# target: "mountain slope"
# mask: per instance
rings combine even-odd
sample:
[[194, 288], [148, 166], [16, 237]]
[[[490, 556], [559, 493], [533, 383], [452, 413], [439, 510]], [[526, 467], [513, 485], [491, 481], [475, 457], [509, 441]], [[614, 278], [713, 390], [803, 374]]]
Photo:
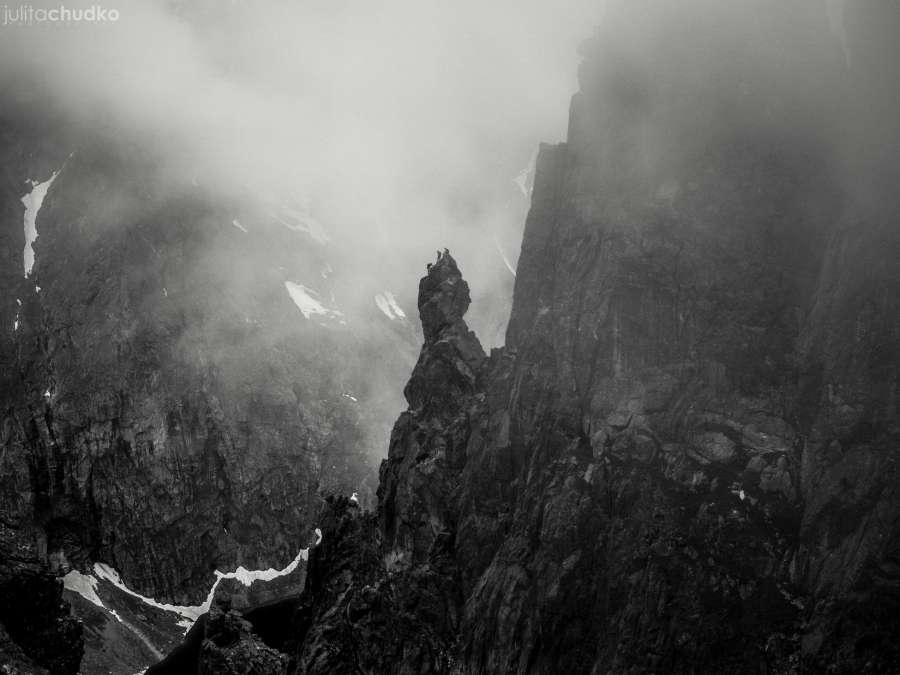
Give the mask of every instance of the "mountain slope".
[[[402, 381], [413, 360], [414, 329], [401, 317], [385, 317], [371, 298], [366, 308], [339, 305], [353, 276], [339, 267], [339, 255], [303, 204], [286, 195], [239, 195], [223, 200], [221, 187], [172, 168], [158, 151], [116, 129], [85, 130], [77, 143], [66, 137], [63, 121], [27, 120], [34, 106], [11, 112], [4, 124], [4, 253], [9, 259], [2, 287], [3, 427], [0, 476], [6, 557], [0, 578], [14, 585], [25, 570], [62, 577], [73, 568], [89, 573], [98, 561], [112, 566], [136, 593], [176, 605], [200, 605], [220, 570], [284, 568], [311, 542], [322, 490], [373, 498], [378, 445], [399, 395], [384, 383]], [[33, 269], [26, 269], [28, 196], [34, 185], [52, 178], [36, 216]], [[61, 592], [61, 584], [46, 576], [50, 594]], [[3, 622], [14, 621], [22, 609], [11, 606]], [[98, 666], [102, 671], [127, 665], [112, 662]]]
[[[419, 307], [427, 342], [406, 391], [410, 409], [397, 422], [382, 472], [377, 521], [364, 521], [336, 501], [325, 516], [325, 548], [313, 553], [294, 655], [296, 672], [806, 672], [895, 672], [900, 664], [895, 641], [900, 582], [897, 575], [898, 315], [896, 197], [887, 186], [896, 174], [890, 162], [848, 142], [864, 116], [841, 108], [840, 93], [865, 81], [867, 73], [849, 70], [822, 14], [812, 3], [760, 9], [746, 2], [737, 13], [700, 2], [707, 13], [682, 12], [673, 4], [649, 13], [622, 3], [622, 17], [586, 45], [567, 143], [541, 148], [505, 348], [485, 358], [462, 322], [464, 283], [450, 255], [440, 257], [420, 284]], [[649, 37], [630, 53], [615, 32], [624, 26]], [[829, 101], [835, 116], [809, 116]], [[859, 46], [860, 50], [889, 50], [886, 42]], [[883, 92], [869, 90], [863, 101], [880, 100]]]

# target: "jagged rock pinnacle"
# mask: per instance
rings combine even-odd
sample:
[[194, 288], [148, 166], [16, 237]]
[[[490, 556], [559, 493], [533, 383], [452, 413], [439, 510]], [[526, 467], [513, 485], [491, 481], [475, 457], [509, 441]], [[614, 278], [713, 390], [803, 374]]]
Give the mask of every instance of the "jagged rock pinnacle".
[[453, 409], [463, 393], [471, 393], [486, 357], [477, 337], [468, 328], [463, 318], [470, 304], [469, 288], [449, 251], [445, 248], [427, 268], [427, 275], [420, 280], [418, 304], [425, 340], [417, 363], [403, 392], [413, 409], [421, 409], [428, 401], [440, 408]]
[[418, 300], [418, 306], [426, 343], [431, 343], [437, 340], [443, 330], [461, 321], [470, 304], [469, 288], [449, 251], [438, 252], [436, 262], [428, 265], [428, 273], [420, 282]]

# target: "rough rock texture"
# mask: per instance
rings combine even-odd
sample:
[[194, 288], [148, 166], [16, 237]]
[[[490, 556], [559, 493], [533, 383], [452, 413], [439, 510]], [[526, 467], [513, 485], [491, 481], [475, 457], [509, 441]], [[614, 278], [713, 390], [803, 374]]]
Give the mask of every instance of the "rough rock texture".
[[69, 605], [62, 600], [62, 584], [50, 574], [28, 571], [19, 566], [13, 578], [4, 578], [0, 586], [0, 669], [9, 664], [11, 669], [0, 672], [21, 673], [41, 673], [46, 672], [63, 675], [74, 675], [78, 673], [83, 650], [82, 625], [69, 613]]
[[[413, 333], [403, 334], [372, 306], [370, 316], [345, 312], [346, 322], [302, 314], [289, 295], [286, 281], [341, 294], [341, 269], [322, 281], [331, 251], [296, 228], [288, 197], [263, 205], [245, 193], [223, 200], [220, 188], [172, 168], [171, 161], [117, 129], [83, 130], [75, 143], [62, 124], [35, 114], [42, 106], [26, 101], [0, 118], [0, 386], [0, 584], [25, 572], [62, 574], [75, 567], [89, 573], [93, 562], [109, 563], [135, 592], [178, 605], [200, 605], [213, 583], [215, 570], [284, 568], [309, 541], [323, 491], [374, 497], [380, 443], [398, 406], [399, 391], [384, 388], [383, 381], [401, 382], [414, 358]], [[34, 269], [25, 277], [22, 197], [30, 191], [29, 180], [45, 181], [58, 172], [38, 214]]]
[[217, 608], [213, 608], [209, 615], [205, 637], [201, 649], [199, 673], [231, 675], [280, 675], [287, 672], [288, 658], [282, 653], [265, 645], [253, 632], [252, 624], [234, 610], [224, 612]]
[[[628, 54], [612, 30], [586, 43], [567, 144], [541, 148], [505, 348], [486, 358], [463, 322], [468, 292], [450, 255], [440, 256], [420, 285], [419, 308], [427, 341], [405, 392], [411, 408], [395, 424], [389, 458], [382, 467], [377, 525], [336, 505], [323, 526], [325, 545], [312, 554], [294, 654], [296, 672], [616, 673], [671, 672], [898, 672], [900, 498], [897, 491], [900, 282], [892, 154], [841, 145], [853, 135], [832, 135], [848, 119], [810, 116], [851, 86], [896, 113], [897, 88], [873, 92], [847, 65], [815, 4], [767, 4], [750, 25], [731, 5], [707, 4], [707, 19], [730, 39], [678, 14], [675, 2], [661, 17], [621, 4], [647, 52]], [[897, 50], [888, 37], [867, 44], [851, 43], [855, 69]], [[897, 140], [896, 128], [882, 124], [880, 142]], [[897, 84], [867, 71], [884, 88]], [[884, 4], [881, 22], [898, 16]]]
[[[0, 116], [0, 221], [0, 312], [0, 479], [0, 640], [0, 667], [6, 673], [77, 673], [83, 649], [82, 627], [69, 613], [69, 606], [62, 598], [62, 584], [48, 569], [47, 551], [40, 546], [38, 528], [34, 525], [30, 500], [33, 458], [9, 447], [8, 440], [25, 429], [11, 413], [13, 406], [25, 400], [13, 327], [17, 317], [25, 313], [17, 300], [26, 297], [30, 285], [24, 280], [23, 255], [25, 237], [22, 224], [25, 210], [20, 198], [29, 190], [25, 179], [47, 180], [64, 155], [56, 143], [63, 134], [55, 119], [33, 120], [23, 113], [28, 102], [3, 92], [6, 104]], [[18, 223], [17, 228], [5, 227], [9, 223]]]
[[[462, 617], [462, 597], [458, 585], [460, 568], [455, 559], [454, 494], [465, 458], [465, 445], [472, 434], [472, 414], [483, 408], [482, 377], [488, 362], [478, 341], [462, 319], [470, 303], [469, 290], [453, 258], [446, 252], [440, 254], [420, 284], [418, 304], [426, 340], [405, 392], [411, 408], [399, 418], [391, 438], [389, 458], [382, 466], [379, 515], [362, 512], [357, 504], [344, 497], [329, 497], [317, 521], [324, 534], [321, 543], [311, 551], [304, 590], [284, 643], [272, 642], [291, 657], [290, 673], [445, 673], [454, 662], [453, 650]], [[178, 655], [181, 672], [203, 672], [205, 653], [186, 648]], [[245, 632], [240, 650], [252, 650], [257, 638]], [[178, 671], [173, 670], [151, 669], [154, 675]], [[197, 635], [187, 641], [197, 643]]]
[[378, 522], [344, 501], [334, 499], [320, 521], [324, 542], [311, 553], [306, 586], [296, 620], [297, 642], [293, 670], [300, 673], [353, 672], [445, 673], [453, 661], [452, 647], [462, 618], [461, 605], [463, 598], [458, 583], [461, 567], [455, 558], [457, 529], [454, 498], [476, 415], [483, 405], [482, 380], [487, 361], [478, 341], [462, 319], [469, 305], [469, 290], [452, 256], [441, 252], [420, 283], [418, 304], [426, 340], [405, 392], [410, 409], [399, 417], [392, 433], [388, 460], [382, 464]]

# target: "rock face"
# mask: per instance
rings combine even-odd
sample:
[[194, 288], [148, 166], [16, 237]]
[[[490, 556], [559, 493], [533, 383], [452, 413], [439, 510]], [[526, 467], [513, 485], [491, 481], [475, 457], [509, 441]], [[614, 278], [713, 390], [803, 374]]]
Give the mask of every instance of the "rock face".
[[[505, 348], [486, 357], [462, 319], [469, 293], [451, 256], [441, 254], [420, 285], [419, 305], [426, 341], [406, 391], [410, 409], [396, 423], [381, 475], [377, 521], [334, 501], [323, 520], [324, 543], [311, 557], [293, 656], [295, 672], [419, 673], [894, 672], [900, 669], [897, 460], [900, 344], [897, 205], [890, 154], [833, 143], [836, 128], [884, 117], [877, 109], [813, 121], [812, 110], [855, 85], [880, 107], [897, 98], [858, 84], [886, 79], [849, 70], [819, 8], [801, 3], [762, 10], [702, 3], [708, 13], [647, 12], [622, 3], [625, 18], [585, 44], [580, 91], [573, 100], [568, 143], [541, 148]], [[848, 10], [848, 34], [863, 69], [868, 55], [897, 51], [889, 39], [854, 44], [850, 19], [861, 7]], [[623, 25], [646, 37], [635, 55], [615, 32]], [[897, 140], [896, 127], [885, 123], [880, 141]]]
[[[4, 428], [4, 524], [15, 560], [62, 566], [105, 555], [141, 589], [175, 598], [196, 596], [211, 565], [286, 556], [313, 524], [323, 529], [323, 542], [311, 552], [303, 595], [264, 620], [218, 604], [190, 638], [194, 650], [168, 672], [426, 673], [900, 672], [900, 494], [897, 490], [900, 297], [897, 173], [898, 84], [883, 64], [897, 62], [896, 6], [855, 4], [846, 10], [847, 61], [819, 2], [629, 2], [615, 3], [603, 30], [585, 44], [566, 144], [541, 147], [505, 347], [486, 355], [464, 321], [470, 292], [453, 257], [441, 252], [420, 284], [418, 302], [425, 342], [404, 393], [409, 406], [394, 425], [373, 515], [341, 496], [319, 504], [310, 481], [329, 444], [302, 443], [309, 408], [333, 422], [337, 448], [347, 448], [346, 426], [327, 412], [291, 373], [333, 370], [334, 334], [302, 358], [280, 340], [234, 324], [228, 298], [194, 303], [192, 289], [222, 281], [201, 254], [216, 237], [193, 240], [183, 222], [228, 222], [230, 210], [189, 196], [174, 209], [170, 189], [130, 185], [142, 216], [125, 232], [87, 227], [74, 205], [90, 203], [77, 176], [143, 176], [107, 154], [79, 156], [83, 171], [60, 174], [44, 208], [35, 274], [42, 288], [24, 296], [15, 345], [26, 357]], [[13, 616], [3, 616], [13, 658], [53, 669]], [[78, 642], [63, 624], [44, 621], [48, 636]], [[267, 374], [267, 386], [253, 389], [245, 369]], [[107, 361], [86, 363], [81, 357], [109, 345]], [[114, 203], [89, 221], [117, 220]], [[187, 296], [171, 311], [163, 298]]]
[[426, 340], [405, 392], [410, 408], [396, 422], [391, 438], [389, 457], [382, 466], [378, 518], [360, 515], [356, 507], [342, 500], [332, 500], [322, 517], [323, 543], [311, 553], [307, 581], [296, 623], [295, 671], [303, 673], [340, 672], [385, 672], [422, 673], [445, 672], [453, 660], [453, 642], [460, 627], [462, 595], [457, 585], [461, 567], [457, 560], [455, 494], [466, 458], [467, 446], [484, 401], [482, 390], [487, 360], [478, 341], [462, 319], [469, 304], [469, 290], [453, 258], [445, 250], [420, 282], [418, 304]]
[[[144, 142], [129, 142], [126, 134], [104, 128], [67, 133], [64, 123], [35, 116], [36, 104], [26, 102], [0, 119], [0, 255], [0, 360], [0, 584], [33, 577], [48, 580], [47, 594], [61, 591], [53, 577], [103, 561], [118, 571], [131, 590], [169, 604], [200, 605], [214, 582], [214, 570], [284, 568], [311, 539], [323, 491], [374, 497], [380, 443], [396, 413], [400, 392], [384, 388], [384, 382], [402, 382], [415, 358], [414, 341], [371, 306], [369, 315], [334, 309], [314, 297], [315, 289], [341, 297], [340, 255], [302, 229], [297, 206], [287, 197], [263, 204], [242, 193], [223, 200], [220, 189], [186, 171], [178, 173]], [[26, 276], [23, 195], [53, 177], [37, 217], [34, 266]], [[13, 641], [15, 617], [0, 617]], [[127, 665], [99, 663], [97, 673]], [[335, 274], [322, 280], [331, 259]]]

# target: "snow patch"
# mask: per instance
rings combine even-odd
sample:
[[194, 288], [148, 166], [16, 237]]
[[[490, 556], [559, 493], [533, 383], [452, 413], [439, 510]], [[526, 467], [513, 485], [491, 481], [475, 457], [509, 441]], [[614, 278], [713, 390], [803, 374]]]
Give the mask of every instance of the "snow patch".
[[217, 580], [216, 584], [222, 579], [232, 578], [236, 579], [246, 586], [250, 586], [254, 581], [270, 581], [278, 577], [285, 576], [293, 572], [297, 567], [301, 560], [306, 560], [308, 556], [308, 549], [302, 549], [292, 562], [286, 567], [281, 570], [272, 569], [252, 571], [240, 566], [234, 572], [226, 573], [216, 572]]
[[245, 233], [249, 233], [247, 229], [236, 219], [232, 220], [232, 225], [238, 229]]
[[750, 505], [755, 505], [758, 500], [747, 494], [743, 488], [741, 483], [736, 482], [731, 485], [729, 492], [743, 502], [745, 501], [749, 501]]
[[[94, 563], [94, 572], [96, 577], [107, 581], [123, 592], [142, 601], [146, 604], [162, 610], [179, 614], [183, 619], [190, 620], [191, 624], [210, 607], [207, 603], [197, 606], [179, 606], [157, 602], [156, 600], [149, 598], [129, 589], [122, 581], [118, 572], [104, 563]], [[207, 602], [211, 603], [213, 595], [208, 595]]]
[[292, 300], [303, 314], [305, 318], [309, 319], [314, 315], [321, 316], [332, 319], [340, 319], [344, 316], [340, 311], [331, 309], [327, 307], [319, 300], [315, 297], [318, 293], [302, 285], [286, 281], [285, 286]]
[[493, 239], [495, 247], [504, 263], [507, 268], [514, 278], [516, 276], [516, 272], [515, 268], [507, 257], [504, 253], [496, 236], [494, 236]]
[[40, 183], [33, 180], [26, 181], [32, 186], [31, 191], [22, 197], [21, 201], [25, 207], [24, 224], [25, 244], [23, 258], [26, 277], [31, 273], [34, 262], [34, 252], [32, 246], [37, 237], [36, 220], [39, 211], [50, 187], [60, 172], [56, 171], [47, 181]]
[[375, 302], [379, 309], [391, 320], [405, 319], [406, 315], [397, 302], [395, 296], [390, 291], [386, 291], [375, 296]]
[[346, 392], [344, 392], [340, 395], [343, 397], [353, 401], [354, 402], [358, 402], [358, 398]]
[[400, 318], [405, 318], [406, 316], [404, 311], [400, 307], [396, 300], [395, 296], [390, 292], [385, 292], [385, 296], [388, 302], [390, 307], [396, 315]]
[[[246, 586], [250, 586], [254, 581], [270, 581], [278, 577], [289, 575], [296, 570], [301, 561], [307, 561], [309, 549], [301, 549], [293, 561], [280, 571], [270, 568], [266, 570], [249, 570], [240, 565], [235, 571], [225, 573], [215, 570], [216, 579], [203, 603], [195, 606], [179, 606], [160, 602], [142, 595], [130, 589], [125, 585], [117, 571], [103, 563], [95, 563], [94, 572], [97, 578], [104, 579], [123, 592], [142, 601], [146, 604], [165, 611], [177, 614], [182, 618], [176, 624], [187, 632], [198, 618], [210, 609], [218, 584], [224, 579], [236, 579]], [[318, 546], [322, 539], [321, 530], [316, 529], [317, 540], [314, 546]], [[93, 582], [91, 588], [96, 588], [97, 580], [90, 576]]]
[[98, 581], [93, 575], [86, 575], [77, 570], [72, 570], [63, 577], [63, 584], [65, 589], [74, 592], [78, 594], [98, 607], [105, 609], [105, 606], [99, 597], [96, 591]]

